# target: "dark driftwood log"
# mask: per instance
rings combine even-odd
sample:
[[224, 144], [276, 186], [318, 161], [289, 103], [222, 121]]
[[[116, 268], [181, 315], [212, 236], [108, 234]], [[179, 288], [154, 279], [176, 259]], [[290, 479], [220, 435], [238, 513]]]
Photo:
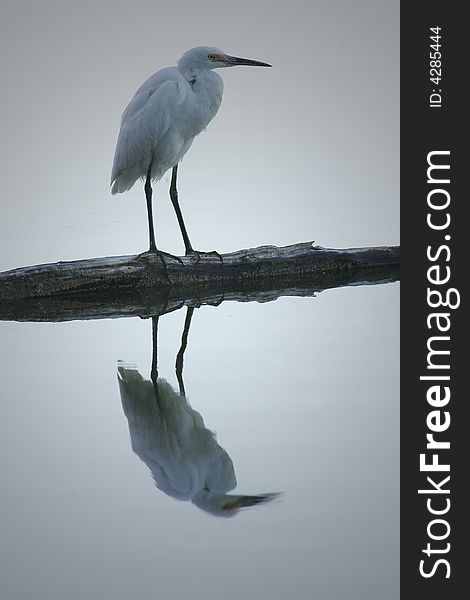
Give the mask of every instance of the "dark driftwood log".
[[185, 305], [217, 304], [224, 300], [244, 300], [269, 301], [283, 295], [312, 295], [318, 291], [335, 287], [389, 282], [399, 279], [399, 247], [383, 247], [347, 249], [328, 249], [307, 242], [282, 248], [267, 246], [222, 255], [223, 262], [217, 255], [201, 255], [200, 260], [194, 257], [175, 257], [165, 255], [166, 269], [159, 256], [146, 253], [141, 255], [93, 259], [25, 267], [0, 274], [0, 320], [34, 320], [55, 321], [76, 319], [133, 316], [145, 317], [169, 312]]

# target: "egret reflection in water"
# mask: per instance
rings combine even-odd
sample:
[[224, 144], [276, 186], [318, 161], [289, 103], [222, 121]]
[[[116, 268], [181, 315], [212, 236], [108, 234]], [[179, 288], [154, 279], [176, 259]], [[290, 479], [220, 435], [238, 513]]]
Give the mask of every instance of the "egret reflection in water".
[[186, 397], [182, 375], [184, 355], [193, 309], [188, 308], [181, 345], [176, 362], [176, 372], [179, 384], [179, 391], [175, 390], [166, 380], [158, 377], [157, 366], [157, 351], [158, 317], [153, 317], [153, 355], [151, 380], [145, 379], [134, 366], [120, 362], [118, 368], [118, 378], [123, 409], [127, 418], [133, 450], [150, 470], [157, 487], [166, 494], [180, 500], [189, 500], [200, 508], [214, 515], [228, 517], [237, 514], [240, 509], [268, 502], [280, 494], [274, 493], [247, 495], [228, 494], [237, 484], [233, 463], [227, 452], [218, 444], [215, 434], [206, 427], [202, 416], [191, 407]]

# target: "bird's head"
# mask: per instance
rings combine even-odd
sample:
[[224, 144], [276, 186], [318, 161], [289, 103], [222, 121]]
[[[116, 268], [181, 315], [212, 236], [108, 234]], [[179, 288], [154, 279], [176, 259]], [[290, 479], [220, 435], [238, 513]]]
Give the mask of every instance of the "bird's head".
[[226, 54], [218, 48], [213, 47], [200, 46], [191, 49], [184, 53], [178, 63], [178, 69], [184, 73], [195, 73], [199, 71], [235, 66], [252, 66], [271, 67], [272, 65], [263, 62], [231, 56]]

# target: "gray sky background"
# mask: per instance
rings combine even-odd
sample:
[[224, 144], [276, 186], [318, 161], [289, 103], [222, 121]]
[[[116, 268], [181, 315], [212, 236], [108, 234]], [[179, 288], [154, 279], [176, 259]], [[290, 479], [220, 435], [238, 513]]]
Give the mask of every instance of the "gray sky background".
[[[0, 36], [0, 66], [2, 78], [0, 164], [2, 187], [0, 234], [0, 269], [38, 262], [137, 252], [147, 248], [146, 212], [142, 187], [138, 184], [128, 193], [112, 198], [109, 191], [110, 171], [121, 113], [138, 86], [150, 73], [175, 63], [183, 51], [198, 44], [215, 45], [232, 54], [271, 62], [275, 69], [236, 68], [220, 71], [225, 81], [224, 100], [219, 114], [193, 145], [180, 169], [180, 199], [193, 245], [198, 249], [226, 251], [269, 243], [280, 245], [312, 239], [323, 245], [337, 247], [399, 243], [398, 67], [399, 55], [399, 4], [397, 0], [250, 2], [181, 1], [176, 3], [144, 1], [5, 1], [1, 3]], [[156, 203], [157, 240], [162, 249], [181, 253], [183, 247], [167, 193], [168, 177], [157, 186]]]

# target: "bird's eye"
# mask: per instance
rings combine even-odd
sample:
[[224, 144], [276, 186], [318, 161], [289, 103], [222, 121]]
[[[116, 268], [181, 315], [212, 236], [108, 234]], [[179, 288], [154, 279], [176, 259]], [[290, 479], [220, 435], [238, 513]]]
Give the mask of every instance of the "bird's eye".
[[217, 56], [214, 54], [209, 54], [208, 57], [208, 59], [212, 61], [216, 60]]

